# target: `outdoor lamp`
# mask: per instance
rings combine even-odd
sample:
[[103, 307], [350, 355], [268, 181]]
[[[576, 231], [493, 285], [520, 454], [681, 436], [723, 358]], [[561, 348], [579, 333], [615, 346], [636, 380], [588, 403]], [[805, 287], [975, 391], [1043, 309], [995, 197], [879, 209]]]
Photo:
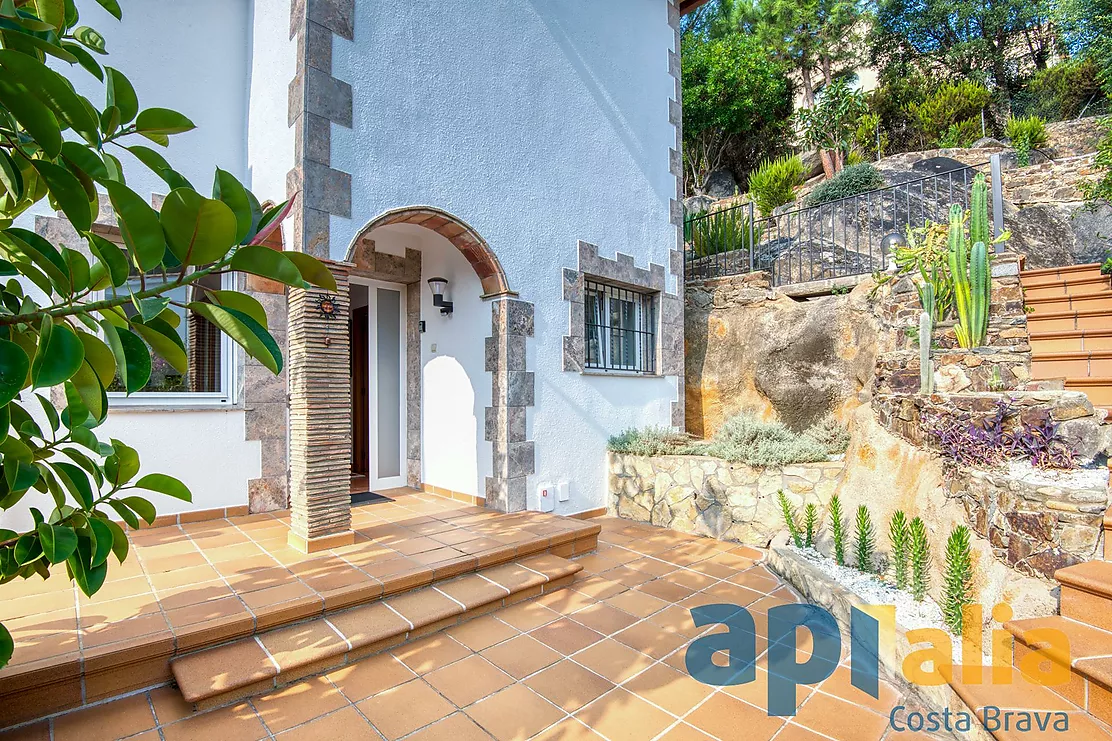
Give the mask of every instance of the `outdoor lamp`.
[[440, 277], [433, 277], [428, 279], [433, 298], [433, 305], [440, 308], [442, 315], [450, 315], [453, 311], [453, 302], [444, 300], [444, 294], [448, 283], [447, 279]]
[[880, 243], [882, 255], [888, 257], [888, 263], [887, 268], [888, 272], [894, 273], [898, 270], [894, 257], [895, 248], [907, 247], [907, 241], [904, 235], [898, 232], [891, 232], [883, 237]]

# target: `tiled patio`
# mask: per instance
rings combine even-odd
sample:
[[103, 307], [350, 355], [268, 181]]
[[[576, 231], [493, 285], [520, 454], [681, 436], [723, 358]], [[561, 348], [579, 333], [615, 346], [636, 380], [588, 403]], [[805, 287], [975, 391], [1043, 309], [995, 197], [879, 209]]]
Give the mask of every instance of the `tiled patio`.
[[795, 719], [770, 718], [765, 711], [763, 669], [749, 685], [719, 688], [702, 685], [685, 674], [684, 652], [691, 639], [703, 632], [691, 623], [688, 608], [721, 601], [748, 606], [758, 620], [772, 606], [799, 599], [760, 563], [760, 551], [612, 519], [603, 519], [598, 553], [578, 559], [584, 567], [572, 587], [502, 609], [364, 660], [232, 706], [194, 714], [175, 688], [161, 687], [0, 735], [4, 739], [94, 739], [123, 738], [174, 741], [190, 739], [422, 739], [600, 739], [642, 741], [653, 739], [839, 740], [920, 739], [928, 737], [887, 731], [887, 713], [901, 699], [893, 687], [884, 686], [876, 702], [851, 687], [845, 665], [816, 689], [800, 688], [801, 708]]
[[0, 615], [17, 645], [12, 663], [0, 672], [0, 728], [23, 719], [18, 706], [30, 703], [48, 713], [169, 680], [168, 659], [174, 655], [414, 588], [475, 569], [545, 550], [564, 556], [595, 549], [598, 526], [588, 522], [538, 513], [507, 515], [407, 489], [383, 492], [396, 500], [353, 508], [354, 544], [310, 556], [287, 546], [288, 513], [280, 513], [228, 518], [129, 532], [133, 552], [122, 566], [112, 559], [108, 581], [92, 599], [86, 598], [65, 577], [8, 583]]

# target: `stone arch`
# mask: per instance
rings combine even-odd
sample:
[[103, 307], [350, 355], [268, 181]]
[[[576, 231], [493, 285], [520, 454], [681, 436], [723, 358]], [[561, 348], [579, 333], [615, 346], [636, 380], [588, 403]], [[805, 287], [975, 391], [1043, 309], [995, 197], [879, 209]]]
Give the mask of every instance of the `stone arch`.
[[349, 246], [345, 262], [357, 262], [358, 253], [373, 230], [379, 227], [394, 224], [411, 224], [420, 226], [441, 235], [455, 246], [466, 258], [480, 279], [483, 291], [483, 298], [491, 298], [517, 295], [510, 288], [504, 271], [496, 255], [484, 239], [466, 222], [441, 209], [430, 206], [408, 206], [387, 211], [365, 225]]

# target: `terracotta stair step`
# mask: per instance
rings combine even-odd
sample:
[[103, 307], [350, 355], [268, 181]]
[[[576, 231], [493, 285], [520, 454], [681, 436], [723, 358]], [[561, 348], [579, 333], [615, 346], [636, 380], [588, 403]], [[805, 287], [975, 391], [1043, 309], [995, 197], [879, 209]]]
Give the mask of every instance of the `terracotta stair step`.
[[[1049, 661], [1061, 668], [1069, 668], [1070, 676], [1068, 683], [1051, 685], [1046, 688], [1105, 723], [1112, 723], [1112, 633], [1061, 615], [1007, 622], [1004, 627], [1016, 638], [1014, 658], [1016, 666], [1037, 661], [1041, 663]], [[1040, 636], [1039, 631], [1058, 630], [1068, 638], [1068, 648], [1045, 643], [1045, 634]], [[1041, 649], [1041, 659], [1031, 658], [1030, 653], [1036, 649]]]
[[1052, 282], [1028, 286], [1024, 286], [1024, 296], [1029, 299], [1068, 296], [1098, 295], [1112, 291], [1112, 281], [1106, 276], [1098, 274], [1094, 276], [1086, 275], [1073, 280]]
[[1032, 298], [1025, 298], [1024, 303], [1030, 310], [1029, 317], [1066, 311], [1084, 311], [1101, 310], [1112, 318], [1112, 291], [1074, 296], [1065, 295], [1056, 297]]
[[198, 710], [216, 707], [349, 663], [510, 604], [567, 586], [583, 566], [555, 555], [543, 554], [489, 568], [393, 597], [178, 657], [171, 662], [171, 670], [184, 698]]
[[1101, 274], [1098, 264], [1081, 271], [1060, 275], [1036, 276], [1021, 272], [1020, 283], [1024, 289], [1038, 288], [1050, 286], [1080, 284], [1100, 279], [1108, 280], [1108, 276]]
[[1049, 331], [1045, 332], [1033, 332], [1029, 334], [1029, 340], [1033, 353], [1037, 354], [1047, 352], [1060, 352], [1080, 350], [1112, 350], [1112, 323], [1110, 326], [1094, 329]]
[[1102, 309], [1084, 309], [1028, 314], [1027, 319], [1028, 332], [1040, 333], [1056, 331], [1106, 329], [1112, 324], [1112, 312]]
[[[1112, 563], [1105, 561], [1091, 561], [1058, 570], [1054, 577], [1061, 583], [1060, 612], [1062, 616], [1088, 624], [1103, 630], [1112, 632]], [[1106, 516], [1103, 524], [1106, 533], [1109, 527], [1109, 520]], [[1107, 653], [1112, 655], [1112, 645], [1109, 645]]]
[[1112, 406], [1112, 377], [1067, 377], [1065, 383], [1066, 390], [1075, 390], [1085, 392], [1093, 405], [1104, 407]]
[[1037, 280], [1051, 277], [1059, 278], [1080, 273], [1095, 272], [1099, 274], [1101, 263], [1088, 263], [1068, 266], [1023, 270], [1021, 273], [1021, 281], [1030, 280]]
[[1102, 524], [1102, 528], [1104, 535], [1103, 558], [1107, 561], [1112, 561], [1112, 512], [1106, 511]]
[[1047, 352], [1033, 352], [1032, 357], [1031, 377], [1038, 379], [1105, 376], [1112, 376], [1112, 349], [1107, 350], [1090, 350]]

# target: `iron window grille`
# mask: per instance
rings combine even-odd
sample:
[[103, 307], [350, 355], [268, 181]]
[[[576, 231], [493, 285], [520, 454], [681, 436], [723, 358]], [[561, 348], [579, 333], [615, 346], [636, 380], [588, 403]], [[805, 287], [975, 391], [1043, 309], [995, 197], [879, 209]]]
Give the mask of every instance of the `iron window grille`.
[[585, 283], [585, 368], [590, 370], [621, 373], [652, 375], [656, 373], [656, 302], [655, 295], [587, 279]]

